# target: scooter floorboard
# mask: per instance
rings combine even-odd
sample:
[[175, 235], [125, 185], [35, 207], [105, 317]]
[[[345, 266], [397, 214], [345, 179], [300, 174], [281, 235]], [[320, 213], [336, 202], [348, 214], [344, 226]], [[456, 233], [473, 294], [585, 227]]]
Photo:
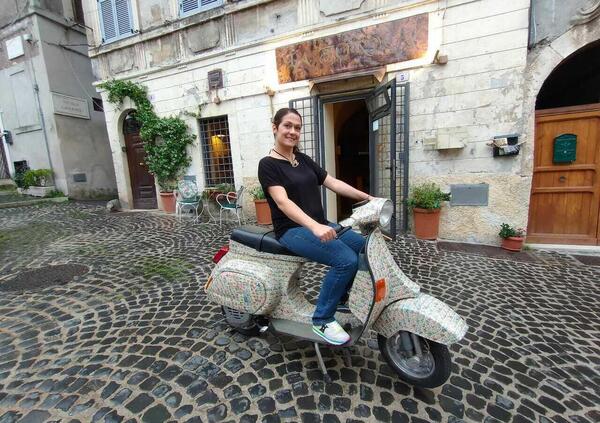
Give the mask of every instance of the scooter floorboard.
[[313, 332], [311, 324], [297, 322], [281, 319], [272, 319], [269, 324], [270, 328], [275, 332], [279, 334], [293, 336], [310, 342], [324, 345], [335, 348], [344, 347], [348, 347], [354, 345], [355, 340], [359, 339], [362, 332], [362, 327], [355, 327], [350, 330], [349, 334], [351, 338], [348, 342], [342, 345], [336, 345], [330, 344]]

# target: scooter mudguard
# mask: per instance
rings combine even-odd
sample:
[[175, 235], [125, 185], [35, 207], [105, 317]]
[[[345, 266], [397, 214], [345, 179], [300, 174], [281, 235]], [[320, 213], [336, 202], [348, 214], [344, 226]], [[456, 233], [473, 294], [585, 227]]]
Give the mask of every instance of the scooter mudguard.
[[444, 345], [448, 345], [459, 341], [463, 338], [468, 328], [464, 320], [447, 305], [441, 301], [427, 294], [419, 293], [416, 297], [399, 300], [386, 307], [372, 327], [373, 330], [386, 337], [390, 337], [399, 331], [407, 331], [427, 339]]

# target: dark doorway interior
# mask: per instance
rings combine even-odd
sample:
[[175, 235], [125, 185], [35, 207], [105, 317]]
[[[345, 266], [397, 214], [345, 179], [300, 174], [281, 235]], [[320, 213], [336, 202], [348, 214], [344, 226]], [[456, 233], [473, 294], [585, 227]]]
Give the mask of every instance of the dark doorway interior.
[[600, 41], [596, 41], [582, 48], [566, 59], [554, 70], [544, 83], [537, 98], [536, 105], [536, 110], [589, 104], [600, 103]]
[[[354, 187], [362, 191], [368, 192], [370, 187], [369, 172], [369, 148], [368, 111], [364, 100], [356, 100], [334, 104], [334, 122], [336, 169], [336, 177]], [[338, 196], [337, 209], [338, 221], [351, 216], [353, 200]]]

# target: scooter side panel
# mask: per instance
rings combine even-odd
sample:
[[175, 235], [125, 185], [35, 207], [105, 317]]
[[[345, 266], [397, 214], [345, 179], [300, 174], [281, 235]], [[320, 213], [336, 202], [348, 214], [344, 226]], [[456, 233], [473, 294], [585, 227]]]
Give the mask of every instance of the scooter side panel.
[[258, 261], [242, 259], [238, 256], [227, 259], [215, 267], [212, 273], [212, 281], [207, 290], [207, 295], [210, 300], [222, 305], [253, 314], [266, 314], [271, 312], [281, 300], [281, 288], [285, 282], [283, 278], [288, 278], [297, 266], [295, 263]]
[[427, 294], [421, 293], [415, 298], [404, 299], [391, 304], [384, 310], [373, 326], [374, 330], [386, 337], [390, 337], [399, 331], [408, 331], [435, 342], [447, 345], [460, 341], [464, 336], [468, 328], [464, 320], [447, 305], [441, 301]]
[[386, 301], [389, 303], [405, 298], [416, 297], [420, 291], [420, 287], [406, 276], [398, 266], [388, 248], [378, 228], [372, 235], [368, 247], [368, 254], [369, 264], [375, 280], [385, 279], [388, 290]]

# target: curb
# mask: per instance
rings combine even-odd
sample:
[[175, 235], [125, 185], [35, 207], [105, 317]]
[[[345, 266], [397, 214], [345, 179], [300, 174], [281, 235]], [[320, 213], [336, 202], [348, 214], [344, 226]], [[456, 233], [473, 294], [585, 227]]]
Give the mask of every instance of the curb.
[[57, 197], [55, 198], [45, 198], [33, 200], [20, 201], [14, 202], [4, 203], [0, 203], [0, 209], [8, 208], [12, 208], [25, 206], [34, 205], [39, 203], [48, 202], [60, 203], [69, 201], [69, 197]]

